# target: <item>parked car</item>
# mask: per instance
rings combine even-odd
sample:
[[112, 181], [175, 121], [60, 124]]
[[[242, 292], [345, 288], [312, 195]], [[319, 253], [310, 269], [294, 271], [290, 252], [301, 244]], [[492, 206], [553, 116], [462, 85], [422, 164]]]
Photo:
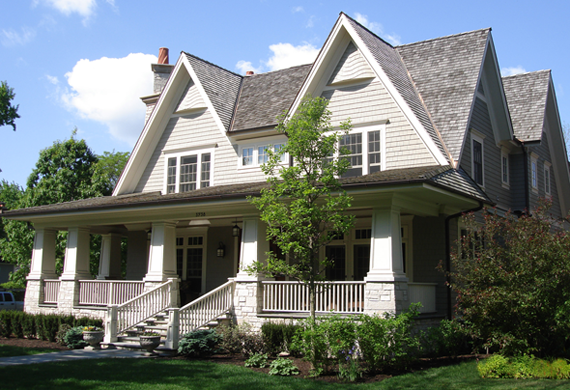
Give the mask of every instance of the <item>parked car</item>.
[[16, 301], [12, 292], [0, 292], [0, 310], [23, 310], [23, 302], [21, 301]]

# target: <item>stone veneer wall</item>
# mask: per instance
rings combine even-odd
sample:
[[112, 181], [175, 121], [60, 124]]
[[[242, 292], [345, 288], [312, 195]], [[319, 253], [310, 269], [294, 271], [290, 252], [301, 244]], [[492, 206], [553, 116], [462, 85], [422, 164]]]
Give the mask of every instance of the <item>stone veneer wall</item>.
[[365, 314], [378, 314], [386, 312], [393, 314], [398, 314], [407, 309], [409, 305], [408, 296], [408, 286], [406, 282], [394, 282], [390, 283], [384, 282], [368, 282], [365, 284], [364, 311]]

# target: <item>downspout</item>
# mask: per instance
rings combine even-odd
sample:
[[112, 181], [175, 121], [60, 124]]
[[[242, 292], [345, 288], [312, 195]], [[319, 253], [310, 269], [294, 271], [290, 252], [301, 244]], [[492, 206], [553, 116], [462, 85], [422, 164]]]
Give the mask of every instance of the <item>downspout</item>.
[[[449, 273], [451, 270], [451, 263], [450, 228], [450, 220], [459, 217], [466, 213], [472, 212], [476, 212], [480, 210], [484, 207], [483, 202], [479, 201], [479, 205], [472, 209], [462, 211], [451, 215], [445, 218], [445, 247], [446, 253], [445, 270], [447, 274], [446, 277], [446, 282], [449, 283], [450, 282]], [[452, 317], [451, 288], [447, 287], [447, 319], [451, 319]]]

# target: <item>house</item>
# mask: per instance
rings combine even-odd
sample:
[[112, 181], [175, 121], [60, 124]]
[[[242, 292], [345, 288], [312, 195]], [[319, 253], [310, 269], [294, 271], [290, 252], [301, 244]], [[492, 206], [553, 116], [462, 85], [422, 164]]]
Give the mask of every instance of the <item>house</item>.
[[[237, 321], [246, 321], [258, 326], [269, 318], [291, 318], [308, 312], [306, 289], [294, 281], [268, 279], [247, 274], [244, 269], [271, 248], [257, 210], [246, 200], [266, 185], [260, 166], [265, 160], [267, 148], [277, 148], [288, 139], [275, 131], [276, 117], [284, 111], [294, 113], [305, 94], [329, 98], [333, 127], [350, 117], [354, 128], [344, 141], [354, 159], [343, 186], [354, 199], [351, 211], [357, 217], [354, 230], [329, 245], [321, 254], [337, 260], [317, 301], [317, 311], [349, 313], [401, 312], [412, 302], [423, 302], [421, 319], [429, 323], [450, 315], [451, 300], [443, 274], [436, 270], [437, 263], [446, 260], [461, 230], [460, 215], [493, 204], [500, 212], [532, 210], [540, 197], [551, 197], [553, 214], [564, 217], [570, 209], [570, 177], [551, 71], [534, 72], [501, 78], [490, 28], [393, 47], [342, 12], [314, 63], [261, 74], [239, 75], [182, 51], [174, 66], [167, 63], [168, 53], [162, 49], [158, 64], [153, 65], [155, 93], [142, 99], [148, 105], [146, 123], [112, 196], [4, 212], [3, 217], [33, 223], [35, 239], [25, 303], [26, 312], [61, 312], [96, 316], [107, 319], [107, 341], [114, 341], [118, 333], [159, 312], [169, 311], [169, 341], [229, 310]], [[89, 271], [89, 234], [103, 235], [99, 274], [94, 281]], [[55, 274], [55, 238], [58, 230], [69, 231], [63, 274]], [[126, 280], [121, 280], [120, 249], [122, 238], [127, 240]]]

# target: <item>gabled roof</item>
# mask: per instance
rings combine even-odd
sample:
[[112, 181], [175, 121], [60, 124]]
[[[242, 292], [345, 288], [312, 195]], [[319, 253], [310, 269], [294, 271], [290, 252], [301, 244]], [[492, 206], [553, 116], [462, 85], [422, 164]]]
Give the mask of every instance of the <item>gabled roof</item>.
[[504, 90], [506, 95], [514, 131], [516, 138], [523, 142], [536, 141], [541, 140], [544, 123], [549, 85], [550, 81], [550, 70], [539, 71], [508, 76], [502, 78]]
[[307, 75], [312, 65], [308, 64], [271, 72], [253, 75], [244, 77], [241, 88], [233, 122], [230, 131], [236, 131], [266, 127], [271, 127], [277, 124], [277, 117], [288, 111], [295, 97]]
[[229, 130], [232, 117], [239, 92], [242, 76], [232, 72], [187, 53], [183, 52], [191, 65], [202, 85], [215, 110], [223, 124], [226, 131]]
[[458, 161], [463, 143], [482, 65], [490, 29], [483, 29], [470, 32], [428, 40], [396, 47], [413, 79], [414, 83], [422, 98], [436, 127], [441, 135], [449, 152], [454, 159]]

